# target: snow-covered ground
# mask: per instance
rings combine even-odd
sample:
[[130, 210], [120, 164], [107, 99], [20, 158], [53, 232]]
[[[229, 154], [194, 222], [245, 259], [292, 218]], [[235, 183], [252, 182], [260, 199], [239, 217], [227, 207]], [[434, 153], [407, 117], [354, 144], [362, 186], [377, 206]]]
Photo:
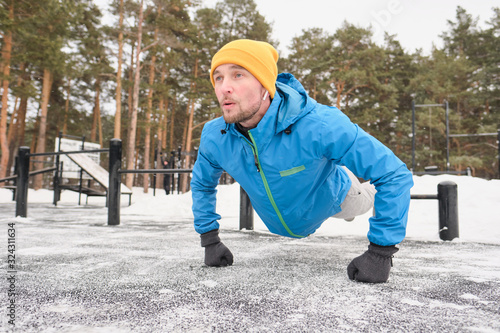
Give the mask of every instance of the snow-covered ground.
[[[416, 176], [412, 194], [436, 194], [438, 183], [451, 180], [458, 185], [460, 238], [445, 243], [438, 238], [438, 200], [411, 200], [407, 235], [394, 259], [389, 283], [378, 285], [355, 283], [347, 279], [346, 265], [366, 249], [369, 214], [356, 218], [352, 223], [330, 218], [313, 236], [298, 240], [271, 235], [255, 213], [255, 232], [239, 230], [239, 184], [219, 186], [218, 211], [221, 215], [221, 238], [235, 256], [234, 266], [219, 269], [205, 267], [198, 237], [192, 226], [191, 193], [167, 195], [161, 189], [144, 194], [141, 188], [134, 188], [131, 207], [126, 196], [122, 197], [120, 226], [108, 228], [105, 198], [90, 197], [87, 205], [78, 206], [78, 193], [64, 191], [59, 206], [52, 206], [52, 191], [28, 191], [28, 218], [14, 217], [15, 208], [10, 190], [0, 189], [0, 217], [3, 227], [0, 249], [3, 254], [2, 269], [7, 270], [7, 224], [16, 223], [16, 331], [23, 332], [338, 332], [457, 332], [500, 332], [500, 219], [498, 215], [500, 204], [500, 181], [461, 176]], [[0, 331], [9, 327], [5, 299], [0, 304]], [[0, 291], [5, 296], [10, 285], [4, 278]]]

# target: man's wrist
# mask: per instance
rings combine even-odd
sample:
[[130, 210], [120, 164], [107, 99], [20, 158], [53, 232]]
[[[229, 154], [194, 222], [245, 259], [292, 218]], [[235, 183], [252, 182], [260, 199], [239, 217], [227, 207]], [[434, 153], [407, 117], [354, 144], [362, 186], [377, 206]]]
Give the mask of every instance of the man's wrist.
[[369, 251], [370, 251], [380, 256], [390, 258], [395, 253], [399, 251], [399, 249], [394, 245], [387, 246], [383, 246], [370, 242]]
[[201, 246], [204, 247], [214, 244], [219, 243], [220, 241], [219, 234], [219, 230], [217, 229], [215, 229], [200, 235], [201, 241]]

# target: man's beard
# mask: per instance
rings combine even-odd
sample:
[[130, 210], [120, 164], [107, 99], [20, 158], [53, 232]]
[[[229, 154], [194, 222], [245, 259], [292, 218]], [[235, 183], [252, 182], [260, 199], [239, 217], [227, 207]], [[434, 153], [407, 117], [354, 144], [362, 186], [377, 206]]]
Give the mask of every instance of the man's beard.
[[226, 123], [230, 124], [231, 123], [241, 123], [250, 120], [260, 109], [262, 101], [259, 101], [242, 110], [241, 108], [236, 112], [229, 112], [231, 113], [224, 112], [223, 108], [221, 105], [221, 110], [223, 114], [223, 117]]

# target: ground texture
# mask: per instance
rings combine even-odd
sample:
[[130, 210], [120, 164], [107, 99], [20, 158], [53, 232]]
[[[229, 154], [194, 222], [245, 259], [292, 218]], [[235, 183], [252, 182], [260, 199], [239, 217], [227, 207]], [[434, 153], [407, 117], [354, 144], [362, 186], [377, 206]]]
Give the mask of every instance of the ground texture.
[[[203, 250], [190, 220], [160, 221], [137, 215], [124, 216], [119, 226], [106, 226], [106, 209], [101, 207], [53, 206], [35, 203], [29, 207], [29, 218], [2, 218], [2, 269], [9, 278], [7, 262], [8, 223], [15, 223], [16, 262], [15, 267], [16, 310], [15, 331], [22, 332], [500, 332], [500, 272], [499, 246], [479, 243], [404, 241], [394, 259], [389, 283], [372, 285], [353, 282], [347, 279], [346, 268], [350, 260], [364, 252], [368, 244], [365, 238], [311, 236], [302, 240], [294, 240], [258, 232], [222, 230], [221, 238], [235, 256], [234, 266], [224, 268], [208, 268], [203, 265]], [[0, 204], [0, 214], [4, 217], [13, 216], [14, 204]], [[6, 303], [1, 308], [3, 330], [13, 329], [7, 322]], [[9, 284], [5, 278], [0, 291], [5, 302]]]

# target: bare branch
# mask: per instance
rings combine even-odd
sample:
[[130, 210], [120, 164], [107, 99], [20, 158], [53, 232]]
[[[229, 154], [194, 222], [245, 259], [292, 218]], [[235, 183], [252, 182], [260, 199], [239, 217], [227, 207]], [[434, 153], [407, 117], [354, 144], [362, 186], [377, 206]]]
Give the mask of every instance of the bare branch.
[[140, 51], [140, 53], [147, 51], [149, 49], [154, 46], [158, 44], [158, 41], [156, 41], [152, 43]]
[[202, 125], [203, 125], [211, 120], [212, 119], [208, 119], [208, 120], [202, 122], [192, 127], [193, 130], [198, 127]]

